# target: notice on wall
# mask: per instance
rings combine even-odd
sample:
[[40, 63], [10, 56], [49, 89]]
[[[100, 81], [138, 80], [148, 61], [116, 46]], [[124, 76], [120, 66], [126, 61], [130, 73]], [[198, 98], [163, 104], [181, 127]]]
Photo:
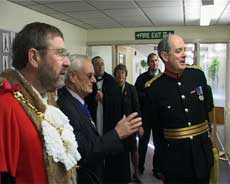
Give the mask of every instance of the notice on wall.
[[136, 40], [147, 39], [161, 39], [167, 35], [170, 34], [174, 34], [174, 31], [170, 30], [172, 31], [147, 31], [135, 32], [135, 38]]
[[15, 38], [16, 32], [9, 31], [0, 29], [0, 72], [1, 72], [7, 69], [12, 67], [12, 46], [14, 38]]

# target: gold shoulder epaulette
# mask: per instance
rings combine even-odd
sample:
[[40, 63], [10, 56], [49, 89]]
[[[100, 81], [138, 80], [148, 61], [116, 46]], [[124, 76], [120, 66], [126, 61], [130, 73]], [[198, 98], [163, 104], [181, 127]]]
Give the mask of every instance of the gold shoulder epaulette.
[[186, 68], [190, 68], [197, 69], [202, 71], [202, 68], [200, 66], [196, 65], [186, 65]]
[[152, 83], [162, 75], [162, 73], [159, 73], [159, 74], [155, 76], [151, 79], [145, 83], [145, 88], [150, 87]]

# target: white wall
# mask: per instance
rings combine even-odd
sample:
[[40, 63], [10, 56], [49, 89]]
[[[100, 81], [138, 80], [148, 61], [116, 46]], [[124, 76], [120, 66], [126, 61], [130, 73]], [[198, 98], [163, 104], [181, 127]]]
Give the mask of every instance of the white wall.
[[57, 27], [62, 31], [64, 35], [66, 48], [68, 49], [70, 53], [86, 54], [86, 48], [87, 32], [86, 30], [65, 22], [56, 19], [37, 12], [29, 9], [4, 0], [0, 0], [0, 28], [3, 29], [11, 31], [15, 31], [17, 32], [21, 30], [26, 24], [37, 21], [38, 22], [42, 22], [46, 23], [51, 24]]
[[112, 46], [98, 46], [96, 47], [90, 47], [87, 54], [88, 55], [93, 58], [93, 57], [97, 56], [101, 56], [103, 58], [105, 66], [105, 71], [110, 74], [113, 75], [112, 66]]
[[226, 42], [230, 41], [230, 26], [211, 26], [207, 27], [193, 26], [186, 26], [182, 27], [177, 26], [179, 27], [153, 27], [131, 28], [127, 28], [111, 29], [89, 30], [87, 33], [88, 36], [87, 41], [89, 45], [106, 44], [125, 44], [148, 43], [157, 43], [160, 41], [158, 40], [135, 40], [135, 32], [138, 31], [155, 31], [174, 30], [176, 34], [183, 36], [186, 42], [221, 42]]

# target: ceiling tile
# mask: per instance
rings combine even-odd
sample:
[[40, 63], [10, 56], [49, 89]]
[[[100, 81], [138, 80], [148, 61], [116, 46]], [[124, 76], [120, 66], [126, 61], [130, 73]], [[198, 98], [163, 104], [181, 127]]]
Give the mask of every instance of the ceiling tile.
[[63, 3], [47, 4], [46, 5], [47, 7], [57, 10], [61, 12], [69, 12], [76, 11], [74, 12], [81, 11], [86, 11], [95, 10], [95, 8], [84, 2], [67, 2], [69, 1]]
[[223, 14], [220, 19], [218, 23], [219, 24], [228, 24], [229, 26], [230, 22], [230, 12], [227, 12]]
[[70, 19], [65, 20], [65, 21], [74, 25], [76, 25], [80, 27], [88, 29], [92, 28], [96, 28], [95, 27], [86, 23], [73, 19], [70, 18]]
[[182, 0], [154, 0], [150, 1], [136, 1], [137, 4], [142, 8], [160, 7], [175, 7], [182, 6]]
[[13, 2], [20, 5], [25, 6], [31, 5], [35, 5], [38, 3], [34, 2], [30, 1], [32, 0], [10, 0], [8, 1]]
[[102, 13], [98, 11], [85, 11], [83, 12], [66, 12], [65, 14], [78, 19], [78, 18], [81, 19], [96, 18], [106, 18], [106, 16]]
[[29, 8], [33, 10], [37, 11], [41, 13], [48, 14], [54, 14], [58, 13], [58, 12], [52, 9], [42, 5], [34, 5], [30, 6], [26, 6]]
[[74, 2], [79, 2], [82, 0], [31, 0], [40, 4], [54, 4], [59, 3]]
[[121, 2], [115, 1], [90, 1], [92, 2], [88, 2], [95, 7], [100, 10], [111, 9], [121, 9], [136, 8], [136, 6], [134, 2], [132, 1], [119, 1]]
[[49, 15], [55, 18], [63, 20], [67, 20], [71, 18], [70, 17], [66, 15], [58, 13], [56, 14], [51, 14]]
[[[159, 26], [163, 26], [170, 25], [170, 26], [175, 25], [175, 26], [180, 25], [184, 25], [183, 15], [183, 11], [182, 7], [175, 7], [171, 8], [167, 7], [166, 7], [159, 8], [144, 8], [144, 12], [145, 11], [147, 15], [155, 25]], [[167, 14], [165, 13], [161, 13], [163, 12], [167, 12]]]
[[131, 16], [135, 16], [133, 17], [138, 16], [144, 16], [144, 14], [140, 11], [137, 9], [115, 9], [113, 10], [104, 10], [104, 11], [106, 14], [111, 16], [112, 17], [116, 17], [114, 18], [118, 17]]
[[129, 26], [134, 27], [140, 27], [151, 26], [151, 23], [147, 21], [143, 21], [133, 20], [123, 20], [119, 22], [125, 27], [131, 27]]
[[[158, 26], [168, 26], [199, 25], [200, 19], [200, 14], [201, 0], [9, 0], [9, 1], [29, 8], [39, 12], [73, 24], [86, 29], [95, 29], [122, 27]], [[212, 25], [221, 24], [230, 24], [230, 0], [215, 0], [215, 10], [219, 11], [214, 19], [210, 20]]]

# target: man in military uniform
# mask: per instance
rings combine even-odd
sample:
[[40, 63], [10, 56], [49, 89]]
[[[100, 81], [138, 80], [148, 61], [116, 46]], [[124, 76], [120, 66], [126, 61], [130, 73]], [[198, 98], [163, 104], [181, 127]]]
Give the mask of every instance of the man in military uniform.
[[197, 67], [188, 67], [185, 63], [185, 47], [183, 39], [177, 35], [170, 35], [163, 38], [158, 45], [158, 52], [159, 56], [163, 61], [165, 65], [165, 71], [164, 73], [153, 78], [144, 85], [149, 88], [147, 92], [147, 100], [150, 106], [148, 114], [152, 119], [152, 123], [154, 127], [154, 131], [158, 132], [158, 149], [159, 153], [158, 157], [159, 167], [164, 177], [165, 183], [209, 183], [210, 172], [213, 162], [212, 145], [209, 134], [207, 106], [207, 83], [203, 72]]
[[[150, 137], [151, 132], [152, 128], [152, 122], [150, 117], [150, 119], [145, 116], [145, 108], [149, 109], [144, 104], [146, 93], [145, 83], [162, 72], [160, 71], [159, 66], [159, 59], [158, 55], [154, 53], [150, 53], [147, 58], [147, 63], [149, 67], [147, 71], [139, 75], [135, 83], [135, 86], [137, 90], [140, 104], [142, 118], [143, 120], [144, 133], [141, 137], [140, 135], [139, 144], [139, 174], [143, 174], [145, 168], [144, 167], [146, 154]], [[153, 139], [155, 148], [154, 152], [153, 163], [152, 162], [153, 168], [153, 175], [157, 177], [158, 178], [160, 178], [160, 173], [158, 168], [157, 167], [156, 151], [157, 152], [155, 141], [155, 136], [153, 133]]]

